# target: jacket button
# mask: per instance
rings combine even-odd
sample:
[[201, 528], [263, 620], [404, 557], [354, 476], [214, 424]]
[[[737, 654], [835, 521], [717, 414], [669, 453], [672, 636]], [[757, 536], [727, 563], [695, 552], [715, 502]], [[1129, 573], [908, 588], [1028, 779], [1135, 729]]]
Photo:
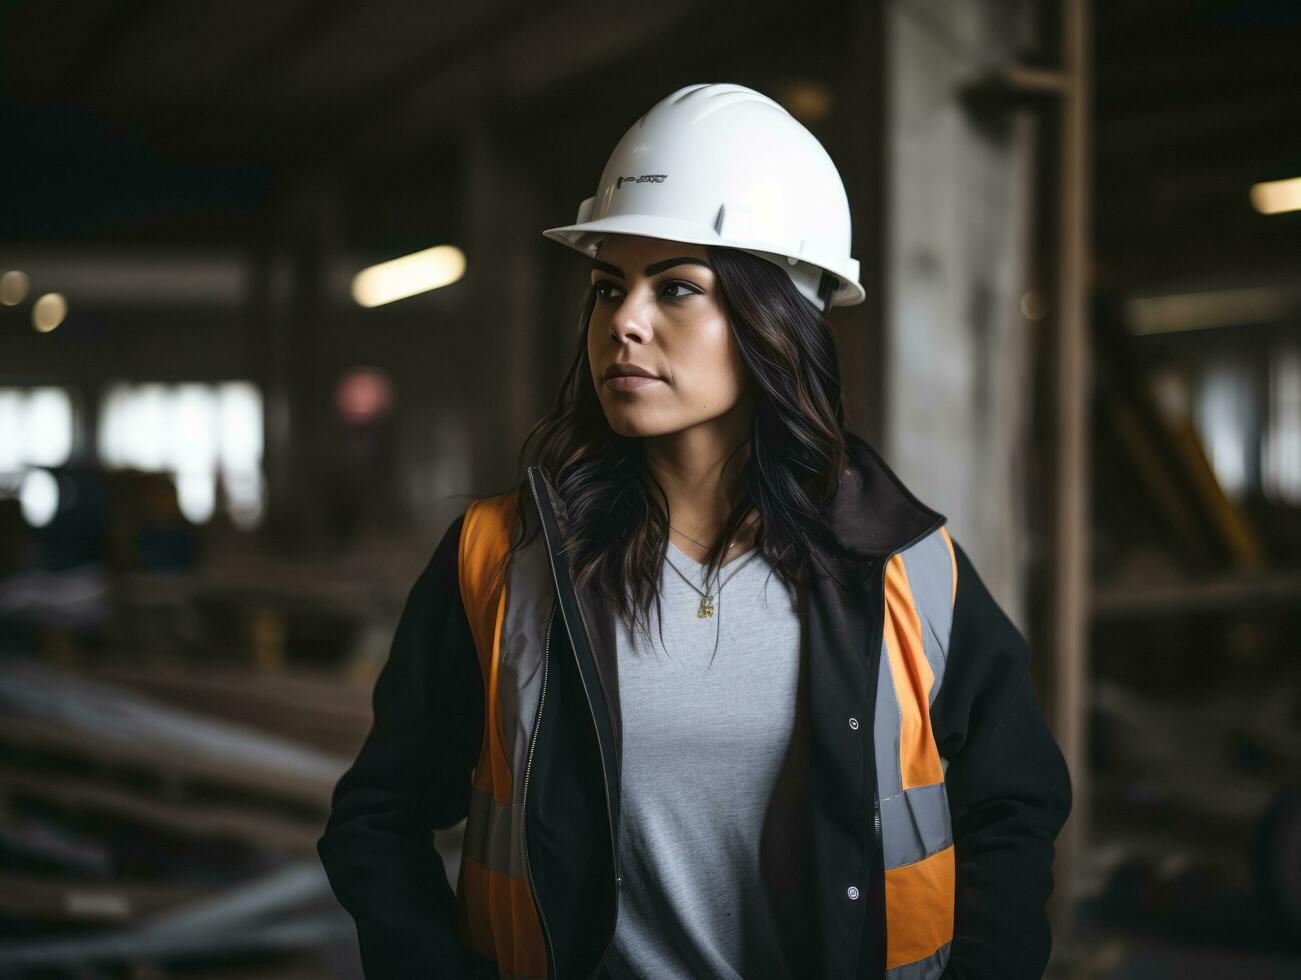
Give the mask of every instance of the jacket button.
[[859, 889], [855, 886], [852, 885], [848, 887], [847, 893], [849, 900], [857, 900], [859, 897]]
[[619, 887], [621, 886], [622, 880], [621, 876], [617, 876], [616, 879], [616, 886]]
[[855, 731], [859, 729], [859, 721], [854, 717], [849, 717], [849, 727]]

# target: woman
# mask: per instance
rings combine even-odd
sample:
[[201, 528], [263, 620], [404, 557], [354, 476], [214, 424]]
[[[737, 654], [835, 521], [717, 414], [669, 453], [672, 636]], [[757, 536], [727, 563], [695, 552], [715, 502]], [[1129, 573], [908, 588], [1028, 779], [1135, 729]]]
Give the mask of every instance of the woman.
[[[861, 302], [845, 192], [834, 166], [814, 137], [770, 99], [738, 85], [691, 85], [662, 100], [627, 132], [574, 224], [544, 233], [591, 258], [591, 282], [574, 359], [555, 408], [526, 441], [527, 476], [517, 488], [475, 501], [449, 528], [410, 595], [374, 696], [375, 728], [339, 785], [319, 851], [337, 896], [355, 918], [367, 977], [716, 977], [1025, 978], [1041, 976], [1051, 947], [1046, 911], [1055, 838], [1071, 807], [1069, 775], [1025, 673], [1029, 651], [935, 511], [916, 500], [864, 441], [844, 429], [839, 373], [826, 308]], [[432, 845], [432, 831], [467, 820], [455, 892]]]

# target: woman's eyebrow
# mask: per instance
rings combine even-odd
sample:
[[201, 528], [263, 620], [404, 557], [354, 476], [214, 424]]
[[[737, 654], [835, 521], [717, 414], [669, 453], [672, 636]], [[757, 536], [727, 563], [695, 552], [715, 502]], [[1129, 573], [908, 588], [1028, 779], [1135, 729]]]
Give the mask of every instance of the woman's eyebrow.
[[[643, 271], [646, 276], [654, 275], [676, 265], [686, 263], [698, 264], [713, 271], [712, 267], [707, 261], [694, 257], [688, 257], [684, 256], [662, 260], [648, 265]], [[623, 271], [617, 267], [598, 259], [592, 259], [592, 265], [593, 269], [605, 271], [620, 278], [625, 278]]]

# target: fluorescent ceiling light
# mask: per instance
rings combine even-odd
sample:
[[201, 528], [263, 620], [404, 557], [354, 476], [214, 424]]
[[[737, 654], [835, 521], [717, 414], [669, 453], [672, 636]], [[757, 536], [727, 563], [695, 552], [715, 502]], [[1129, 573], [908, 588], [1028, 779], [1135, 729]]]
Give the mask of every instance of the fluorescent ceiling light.
[[466, 264], [464, 254], [459, 248], [449, 245], [440, 245], [366, 268], [357, 273], [352, 282], [352, 297], [362, 307], [374, 307], [454, 283], [463, 276]]
[[1138, 334], [1148, 334], [1274, 322], [1287, 316], [1296, 305], [1295, 296], [1287, 290], [1271, 287], [1261, 287], [1136, 298], [1126, 300], [1124, 308], [1125, 318], [1132, 332]]
[[136, 309], [181, 306], [206, 309], [243, 310], [251, 278], [250, 264], [240, 255], [212, 252], [105, 251], [73, 249], [59, 250], [4, 242], [0, 247], [0, 269], [12, 270], [0, 279], [0, 303], [11, 305], [29, 293], [34, 296], [53, 289], [77, 300], [79, 310], [101, 310], [110, 306]]
[[1252, 205], [1257, 212], [1264, 214], [1275, 214], [1301, 210], [1301, 177], [1257, 183], [1250, 188], [1250, 198]]

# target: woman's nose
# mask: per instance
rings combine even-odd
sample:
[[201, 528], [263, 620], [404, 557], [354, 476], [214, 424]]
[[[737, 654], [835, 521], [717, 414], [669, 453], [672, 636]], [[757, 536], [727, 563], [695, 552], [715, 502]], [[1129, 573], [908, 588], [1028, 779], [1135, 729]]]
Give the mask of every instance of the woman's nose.
[[628, 342], [645, 343], [650, 339], [651, 333], [646, 315], [633, 304], [626, 300], [615, 311], [611, 318], [610, 332], [613, 339], [620, 343]]

